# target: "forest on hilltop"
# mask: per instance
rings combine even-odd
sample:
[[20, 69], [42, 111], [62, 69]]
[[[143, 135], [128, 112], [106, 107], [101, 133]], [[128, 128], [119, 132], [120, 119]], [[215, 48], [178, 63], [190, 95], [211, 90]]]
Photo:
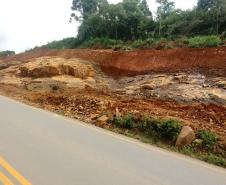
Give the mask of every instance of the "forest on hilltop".
[[148, 6], [147, 0], [124, 0], [117, 4], [109, 4], [107, 0], [73, 0], [71, 9], [75, 11], [70, 15], [74, 20], [79, 21], [81, 24], [78, 31], [78, 38], [83, 39], [101, 37], [105, 37], [114, 39], [129, 40], [143, 39], [151, 37], [170, 37], [202, 35], [216, 35], [226, 31], [226, 0], [198, 0], [197, 6], [196, 6], [191, 10], [186, 10], [176, 9], [173, 1], [167, 0], [155, 0], [158, 4], [157, 13], [155, 17]]
[[186, 47], [198, 48], [199, 47], [213, 47], [221, 45], [226, 45], [226, 0], [198, 0], [196, 5], [191, 10], [186, 10], [176, 9], [174, 1], [166, 0], [156, 0], [158, 5], [156, 13], [151, 12], [147, 2], [149, 0], [124, 0], [116, 4], [111, 4], [106, 0], [73, 0], [71, 8], [73, 12], [71, 13], [70, 22], [74, 22], [75, 21], [80, 23], [78, 30], [77, 37], [64, 39], [60, 41], [54, 41], [41, 47], [58, 49], [67, 48], [102, 48], [119, 49], [148, 48], [163, 48]]

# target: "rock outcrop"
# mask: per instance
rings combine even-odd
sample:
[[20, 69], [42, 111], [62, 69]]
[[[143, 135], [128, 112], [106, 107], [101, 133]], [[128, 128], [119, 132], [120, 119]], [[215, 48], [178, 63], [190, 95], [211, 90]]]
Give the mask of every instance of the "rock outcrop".
[[60, 75], [69, 75], [77, 78], [86, 79], [89, 77], [94, 77], [95, 75], [95, 71], [93, 67], [90, 63], [77, 59], [71, 59], [69, 60], [61, 58], [50, 58], [46, 57], [44, 58], [38, 58], [35, 60], [27, 63], [23, 65], [19, 68], [21, 77], [25, 77], [40, 78], [57, 76]]

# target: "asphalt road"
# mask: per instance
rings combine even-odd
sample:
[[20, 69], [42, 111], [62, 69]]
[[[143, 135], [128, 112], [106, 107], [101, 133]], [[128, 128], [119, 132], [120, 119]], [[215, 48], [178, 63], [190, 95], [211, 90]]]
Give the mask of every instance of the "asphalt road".
[[80, 122], [72, 120], [10, 100], [0, 96], [0, 184], [6, 184], [7, 180], [15, 184], [22, 184], [27, 185], [31, 184], [40, 185], [222, 185], [226, 184], [226, 169], [216, 167], [194, 159], [170, 152], [148, 145], [139, 142]]

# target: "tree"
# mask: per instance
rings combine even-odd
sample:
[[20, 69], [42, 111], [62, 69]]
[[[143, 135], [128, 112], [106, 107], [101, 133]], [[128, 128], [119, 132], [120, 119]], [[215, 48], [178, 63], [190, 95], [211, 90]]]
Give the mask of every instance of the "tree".
[[72, 10], [77, 12], [80, 13], [81, 17], [77, 16], [76, 14], [72, 14], [72, 17], [75, 17], [77, 19], [86, 19], [91, 15], [96, 13], [101, 9], [108, 5], [108, 4], [107, 0], [73, 0], [72, 2], [72, 6], [71, 8]]
[[156, 0], [156, 1], [159, 5], [157, 9], [157, 18], [159, 22], [159, 36], [161, 35], [162, 23], [162, 21], [168, 17], [175, 9], [175, 5], [174, 2], [172, 2], [168, 0]]
[[[88, 14], [84, 14], [84, 11], [78, 3], [83, 1], [81, 0], [74, 0], [77, 4], [74, 5], [76, 10], [79, 10], [83, 16], [81, 24], [79, 30], [78, 37], [81, 39], [85, 39], [99, 37], [106, 37], [118, 40], [118, 39], [123, 40], [132, 40], [147, 37], [152, 28], [153, 22], [152, 14], [148, 7], [146, 0], [124, 0], [120, 3], [116, 4], [106, 4], [103, 9], [103, 6], [98, 8], [90, 10]], [[94, 0], [97, 2], [102, 2], [105, 0]], [[75, 17], [74, 13], [72, 16]], [[83, 0], [84, 2], [88, 0]]]
[[206, 17], [203, 18], [206, 19], [202, 21], [206, 23], [207, 24], [208, 24], [209, 29], [208, 27], [209, 32], [211, 32], [215, 34], [217, 34], [223, 31], [222, 28], [223, 26], [225, 30], [226, 29], [225, 26], [226, 5], [226, 1], [224, 0], [198, 0], [197, 9], [197, 11], [202, 12], [203, 15], [204, 13]]
[[107, 36], [111, 38], [113, 38], [117, 40], [118, 38], [122, 38], [122, 35], [123, 29], [127, 29], [125, 28], [126, 22], [126, 13], [124, 9], [123, 8], [122, 4], [117, 4], [115, 5], [114, 4], [107, 6], [107, 7], [102, 13], [103, 18], [106, 23], [106, 26], [109, 31], [108, 32]]
[[0, 51], [0, 57], [4, 57], [8, 56], [15, 55], [15, 52], [13, 51], [8, 50], [4, 51]]
[[142, 0], [140, 4], [140, 7], [142, 11], [144, 14], [145, 15], [151, 18], [152, 20], [152, 13], [149, 8], [146, 0]]
[[115, 4], [108, 4], [107, 0], [73, 0], [73, 4], [72, 8], [74, 11], [71, 16], [81, 23], [78, 32], [78, 39], [82, 41], [90, 39], [103, 37], [111, 39], [129, 41], [139, 39], [146, 39], [150, 37], [155, 37], [157, 32], [158, 32], [159, 37], [170, 37], [172, 38], [180, 36], [210, 35], [224, 32], [226, 29], [226, 0], [198, 0], [198, 5], [191, 10], [184, 11], [179, 9], [175, 9], [174, 2], [171, 0], [155, 0], [158, 4], [157, 14], [157, 18], [153, 20], [152, 14], [148, 6], [147, 0], [122, 0], [122, 2]]
[[215, 3], [217, 0], [198, 0], [197, 7], [198, 10], [203, 10], [207, 11], [212, 9], [213, 8]]

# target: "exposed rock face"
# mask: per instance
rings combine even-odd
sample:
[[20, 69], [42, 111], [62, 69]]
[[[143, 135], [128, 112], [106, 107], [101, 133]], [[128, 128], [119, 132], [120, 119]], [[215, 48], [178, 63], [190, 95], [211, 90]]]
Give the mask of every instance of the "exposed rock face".
[[178, 137], [176, 142], [176, 146], [180, 147], [191, 144], [195, 139], [195, 134], [192, 128], [188, 126], [184, 126], [181, 131]]
[[61, 75], [69, 75], [77, 78], [86, 79], [89, 77], [94, 77], [95, 75], [95, 71], [92, 65], [83, 61], [78, 59], [74, 59], [68, 60], [61, 58], [50, 58], [46, 57], [44, 58], [39, 58], [34, 61], [26, 63], [20, 67], [20, 74], [22, 77], [26, 77], [39, 78], [56, 76]]

